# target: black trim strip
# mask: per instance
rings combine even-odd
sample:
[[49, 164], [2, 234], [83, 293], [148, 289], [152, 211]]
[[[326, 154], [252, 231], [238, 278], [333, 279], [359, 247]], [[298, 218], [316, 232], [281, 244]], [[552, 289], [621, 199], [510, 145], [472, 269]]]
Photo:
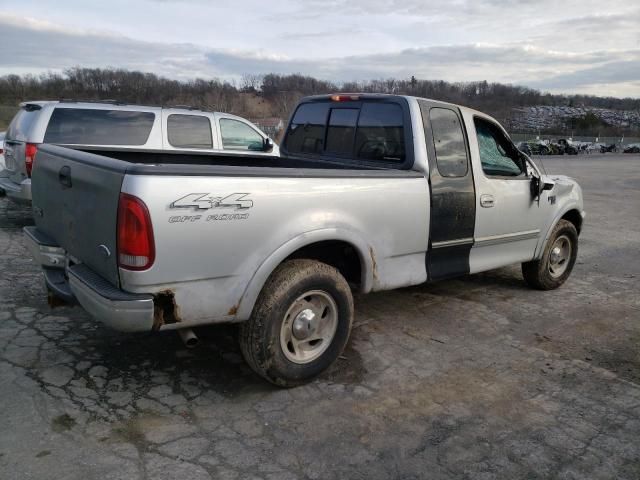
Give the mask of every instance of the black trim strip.
[[23, 228], [23, 233], [32, 239], [36, 243], [42, 246], [55, 247], [60, 247], [55, 240], [34, 226], [28, 226]]
[[405, 170], [372, 170], [346, 169], [340, 168], [336, 169], [306, 168], [262, 167], [222, 166], [176, 165], [167, 164], [161, 165], [141, 165], [131, 164], [126, 171], [126, 175], [146, 175], [199, 176], [250, 177], [275, 177], [308, 178], [425, 178], [423, 173]]
[[131, 301], [148, 300], [153, 297], [149, 294], [142, 294], [130, 293], [119, 289], [113, 285], [107, 280], [83, 264], [77, 264], [68, 268], [67, 273], [73, 276], [100, 296], [113, 301]]
[[433, 242], [431, 248], [435, 249], [442, 248], [465, 245], [474, 243], [474, 240], [471, 236], [470, 238], [466, 238], [450, 240], [445, 241]]

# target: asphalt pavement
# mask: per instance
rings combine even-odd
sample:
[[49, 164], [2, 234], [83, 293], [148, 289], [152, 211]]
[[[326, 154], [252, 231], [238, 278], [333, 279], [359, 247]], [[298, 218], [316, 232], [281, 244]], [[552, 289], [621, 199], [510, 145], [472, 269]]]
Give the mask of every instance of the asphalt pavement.
[[284, 391], [268, 385], [245, 366], [230, 326], [200, 328], [201, 347], [187, 351], [175, 333], [124, 334], [107, 330], [78, 308], [48, 308], [42, 275], [27, 253], [20, 229], [32, 223], [30, 210], [0, 197], [0, 477], [4, 479], [314, 479], [537, 479], [640, 479], [640, 155], [605, 154], [542, 158], [546, 171], [571, 175], [583, 186], [587, 216], [580, 242], [578, 261], [570, 280], [557, 291], [541, 292], [526, 288], [518, 266], [439, 283], [356, 297], [356, 321], [350, 345], [332, 370], [307, 386]]

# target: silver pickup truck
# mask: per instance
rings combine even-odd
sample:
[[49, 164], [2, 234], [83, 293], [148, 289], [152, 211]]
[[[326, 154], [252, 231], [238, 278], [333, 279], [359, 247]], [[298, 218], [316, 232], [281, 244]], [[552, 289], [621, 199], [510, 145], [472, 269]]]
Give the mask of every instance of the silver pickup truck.
[[584, 214], [581, 188], [569, 177], [543, 175], [533, 162], [516, 148], [503, 128], [489, 116], [467, 108], [414, 97], [364, 94], [342, 94], [304, 98], [296, 108], [281, 145], [281, 158], [163, 153], [104, 151], [90, 153], [58, 146], [40, 145], [33, 170], [33, 207], [36, 226], [24, 229], [35, 260], [42, 265], [50, 295], [78, 303], [98, 320], [123, 331], [178, 330], [189, 333], [192, 326], [238, 321], [241, 350], [249, 365], [264, 378], [280, 386], [298, 385], [317, 376], [339, 356], [348, 341], [354, 314], [352, 291], [369, 292], [398, 288], [521, 263], [526, 282], [542, 290], [557, 288], [568, 278], [575, 262]]

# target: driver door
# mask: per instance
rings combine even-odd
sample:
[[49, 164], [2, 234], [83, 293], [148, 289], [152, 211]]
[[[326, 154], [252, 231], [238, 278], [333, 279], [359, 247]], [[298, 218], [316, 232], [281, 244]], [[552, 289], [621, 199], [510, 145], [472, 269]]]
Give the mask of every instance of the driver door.
[[470, 255], [470, 273], [477, 272], [532, 260], [541, 231], [544, 217], [543, 206], [532, 193], [531, 187], [532, 177], [528, 172], [525, 157], [515, 146], [501, 127], [490, 119], [475, 115], [465, 118], [469, 132], [473, 167], [475, 172], [476, 190], [476, 219], [474, 235], [474, 243]]

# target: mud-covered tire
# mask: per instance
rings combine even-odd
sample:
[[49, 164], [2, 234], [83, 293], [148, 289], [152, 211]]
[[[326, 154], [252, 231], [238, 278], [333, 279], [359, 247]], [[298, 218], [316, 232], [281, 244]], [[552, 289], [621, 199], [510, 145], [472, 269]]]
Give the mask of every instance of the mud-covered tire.
[[[571, 274], [573, 268], [577, 257], [578, 249], [578, 234], [574, 224], [566, 220], [560, 220], [554, 228], [545, 247], [544, 251], [540, 259], [528, 262], [522, 263], [522, 273], [527, 284], [533, 288], [544, 290], [551, 290], [557, 288], [563, 284]], [[568, 242], [570, 250], [566, 256], [566, 264], [554, 262], [554, 257], [553, 250], [558, 247], [563, 245], [565, 240]], [[554, 263], [559, 267], [553, 268]]]
[[[316, 261], [304, 259], [294, 259], [281, 264], [271, 275], [264, 286], [254, 307], [251, 318], [239, 326], [239, 342], [242, 353], [249, 366], [258, 374], [273, 384], [283, 387], [291, 387], [307, 383], [319, 375], [335, 362], [344, 349], [349, 339], [353, 318], [353, 298], [348, 283], [335, 267]], [[296, 304], [308, 292], [317, 292], [320, 296], [324, 295], [336, 314], [334, 320], [337, 324], [331, 340], [327, 342], [326, 349], [316, 358], [305, 363], [296, 363], [287, 357], [295, 356], [293, 352], [284, 353], [281, 337], [282, 333], [291, 323], [292, 319], [285, 319]]]

